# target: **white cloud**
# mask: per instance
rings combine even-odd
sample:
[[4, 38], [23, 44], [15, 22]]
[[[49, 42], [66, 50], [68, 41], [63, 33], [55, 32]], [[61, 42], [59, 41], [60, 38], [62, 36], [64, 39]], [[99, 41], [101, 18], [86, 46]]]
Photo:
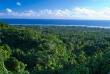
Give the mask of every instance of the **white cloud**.
[[6, 8], [7, 12], [13, 12], [11, 9], [7, 8], [7, 10]]
[[19, 2], [15, 3], [19, 6], [21, 6], [21, 3]]
[[50, 18], [57, 19], [109, 19], [110, 21], [110, 8], [106, 7], [104, 8], [103, 9], [99, 11], [83, 8], [75, 8], [71, 10], [66, 9], [64, 10], [56, 9], [58, 10], [51, 10], [47, 9], [36, 11], [30, 10], [26, 12], [14, 12], [10, 9], [7, 8], [6, 10], [9, 12], [12, 12], [7, 14], [5, 12], [4, 15], [16, 17], [14, 18], [18, 17], [16, 18], [45, 18], [49, 19], [47, 18], [52, 19]]
[[88, 16], [92, 16], [96, 14], [97, 14], [97, 12], [93, 10], [82, 8], [83, 9], [77, 8], [73, 9], [73, 11], [74, 11], [76, 15], [83, 15]]

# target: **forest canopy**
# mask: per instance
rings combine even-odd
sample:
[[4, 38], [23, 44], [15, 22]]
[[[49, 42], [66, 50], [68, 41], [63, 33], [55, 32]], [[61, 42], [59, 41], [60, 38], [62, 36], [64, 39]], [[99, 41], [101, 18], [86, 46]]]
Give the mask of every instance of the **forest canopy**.
[[0, 74], [29, 74], [27, 73], [34, 74], [60, 74], [106, 74], [110, 72], [110, 29], [98, 28], [85, 27], [67, 26], [55, 26], [27, 25], [9, 25], [4, 23], [0, 21]]

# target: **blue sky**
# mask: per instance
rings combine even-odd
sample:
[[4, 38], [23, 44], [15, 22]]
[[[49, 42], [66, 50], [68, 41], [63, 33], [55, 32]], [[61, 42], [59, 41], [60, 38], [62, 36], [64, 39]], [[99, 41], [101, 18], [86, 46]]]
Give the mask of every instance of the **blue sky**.
[[22, 18], [31, 19], [29, 18], [36, 19], [99, 19], [110, 20], [110, 0], [0, 0], [0, 18]]

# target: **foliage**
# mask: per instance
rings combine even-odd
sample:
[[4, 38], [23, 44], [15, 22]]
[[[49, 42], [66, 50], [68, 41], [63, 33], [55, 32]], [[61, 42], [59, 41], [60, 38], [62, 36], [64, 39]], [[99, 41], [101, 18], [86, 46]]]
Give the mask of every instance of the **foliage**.
[[27, 73], [34, 74], [81, 74], [107, 74], [109, 71], [110, 73], [110, 29], [98, 28], [81, 27], [67, 26], [44, 26], [22, 25], [18, 25], [12, 26], [4, 23], [0, 21], [0, 71], [1, 73], [0, 74], [29, 74]]

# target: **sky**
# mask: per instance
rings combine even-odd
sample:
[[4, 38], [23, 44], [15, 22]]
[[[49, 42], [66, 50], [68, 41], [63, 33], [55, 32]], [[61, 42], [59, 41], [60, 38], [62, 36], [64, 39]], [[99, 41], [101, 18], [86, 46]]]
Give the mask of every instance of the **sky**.
[[0, 0], [0, 18], [7, 19], [7, 18], [12, 19], [85, 19], [102, 20], [110, 20], [110, 0]]

